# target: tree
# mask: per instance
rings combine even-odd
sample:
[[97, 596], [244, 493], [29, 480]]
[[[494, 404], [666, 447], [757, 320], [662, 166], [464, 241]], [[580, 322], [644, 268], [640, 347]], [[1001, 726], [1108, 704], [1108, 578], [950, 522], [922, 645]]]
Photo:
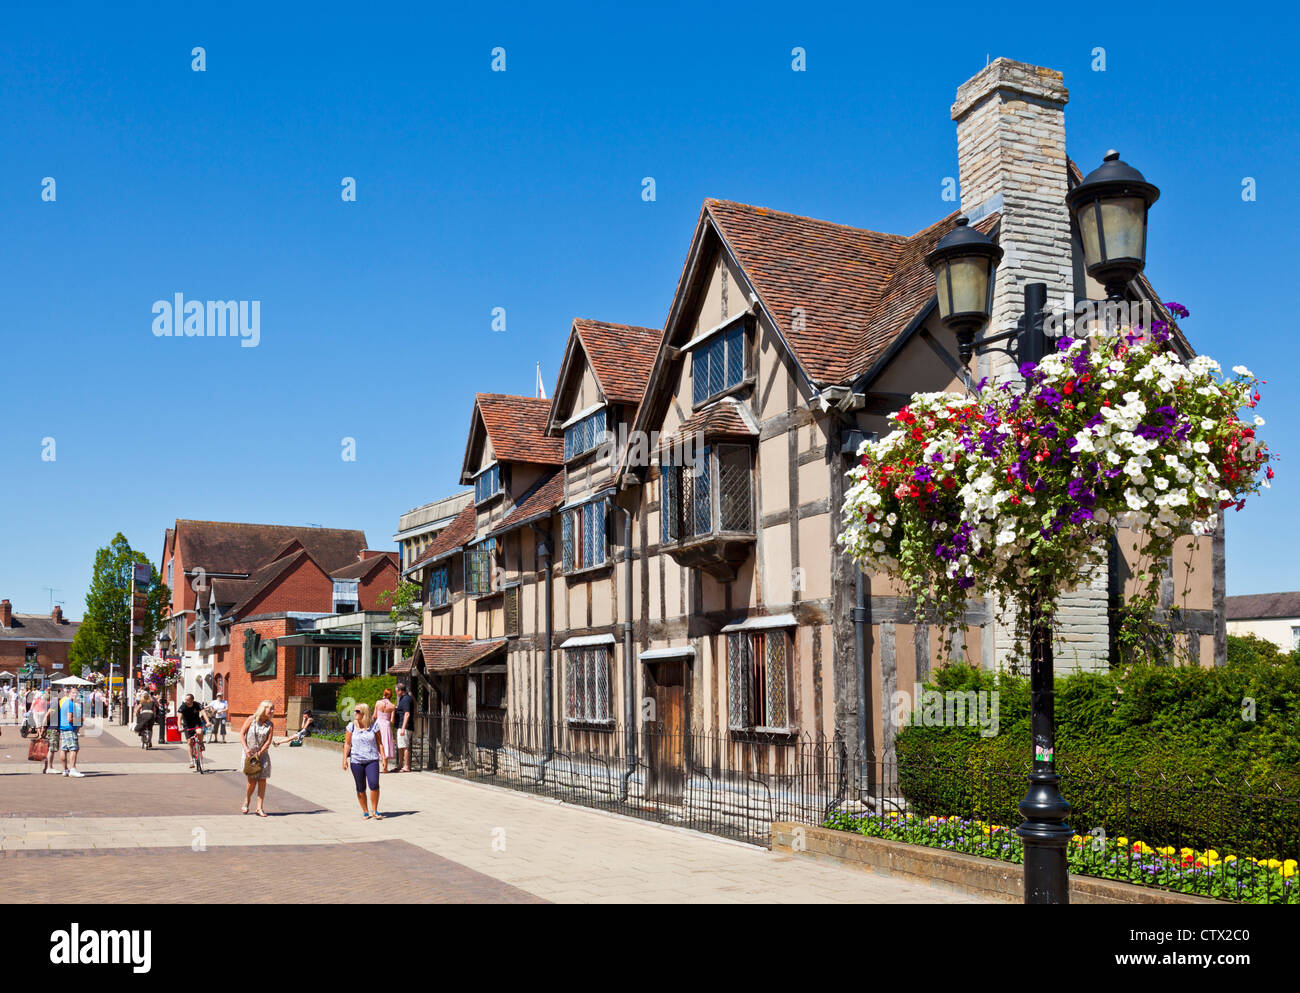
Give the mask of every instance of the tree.
[[[108, 546], [96, 551], [83, 620], [69, 652], [69, 667], [72, 674], [80, 675], [83, 669], [112, 661], [120, 672], [129, 672], [128, 658], [131, 624], [131, 576], [135, 563], [151, 565], [143, 553], [133, 550], [124, 536], [119, 531]], [[164, 625], [170, 604], [170, 590], [161, 582], [158, 572], [150, 566], [150, 580], [146, 588], [135, 591], [145, 595], [145, 616], [142, 622], [143, 632], [134, 638], [137, 651], [151, 644]]]
[[381, 592], [377, 600], [381, 606], [391, 604], [389, 616], [396, 626], [398, 635], [418, 633], [421, 629], [421, 604], [422, 586], [417, 583], [408, 581], [400, 583], [396, 590], [386, 590]]

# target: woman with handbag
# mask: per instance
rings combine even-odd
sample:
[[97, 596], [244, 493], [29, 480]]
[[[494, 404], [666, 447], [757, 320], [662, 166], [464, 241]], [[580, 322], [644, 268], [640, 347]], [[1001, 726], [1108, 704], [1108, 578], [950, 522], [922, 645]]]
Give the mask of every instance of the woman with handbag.
[[247, 778], [246, 799], [240, 811], [247, 815], [255, 789], [257, 792], [257, 806], [255, 813], [263, 818], [267, 816], [263, 808], [267, 782], [271, 771], [271, 761], [268, 753], [274, 739], [273, 702], [268, 699], [261, 702], [255, 712], [246, 719], [241, 730], [241, 739], [243, 746], [243, 771]]
[[29, 758], [39, 761], [44, 760], [42, 774], [58, 774], [58, 770], [54, 768], [53, 762], [59, 746], [59, 733], [57, 721], [50, 721], [52, 711], [46, 693], [42, 692], [33, 700], [31, 710], [33, 730], [33, 738], [29, 748]]

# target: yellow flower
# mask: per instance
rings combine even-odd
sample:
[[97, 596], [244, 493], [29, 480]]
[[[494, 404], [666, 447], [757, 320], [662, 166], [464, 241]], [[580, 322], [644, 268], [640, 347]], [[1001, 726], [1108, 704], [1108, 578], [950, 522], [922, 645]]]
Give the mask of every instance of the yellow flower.
[[1225, 862], [1230, 862], [1237, 861], [1238, 857], [1234, 855], [1230, 854], [1225, 856], [1223, 860]]
[[1281, 873], [1284, 878], [1290, 878], [1296, 874], [1297, 868], [1297, 860], [1293, 859], [1288, 859], [1282, 865]]
[[1210, 849], [1205, 851], [1204, 855], [1209, 861], [1214, 862], [1219, 861], [1220, 857], [1216, 850]]
[[1188, 847], [1181, 848], [1178, 854], [1183, 858], [1188, 858], [1196, 856], [1194, 850]]
[[1177, 850], [1172, 846], [1166, 846], [1157, 850], [1161, 855], [1168, 856], [1173, 856]]
[[1149, 854], [1153, 853], [1153, 849], [1145, 843], [1141, 841], [1136, 841], [1133, 846], [1134, 851], [1140, 854]]
[[1128, 845], [1128, 838], [1120, 836], [1122, 837], [1117, 838], [1116, 842], [1119, 846], [1123, 847]]
[[1279, 869], [1283, 867], [1283, 863], [1275, 859], [1269, 859], [1266, 863], [1262, 863], [1268, 868]]

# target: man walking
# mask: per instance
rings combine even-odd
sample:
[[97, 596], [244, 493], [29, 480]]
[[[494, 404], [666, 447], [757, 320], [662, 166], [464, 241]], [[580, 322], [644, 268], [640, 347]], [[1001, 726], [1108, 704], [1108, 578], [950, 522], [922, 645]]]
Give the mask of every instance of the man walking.
[[396, 747], [397, 755], [396, 772], [410, 772], [410, 750], [413, 715], [413, 701], [404, 683], [397, 684], [398, 696], [394, 718], [396, 729]]
[[212, 737], [215, 742], [219, 734], [222, 742], [226, 742], [226, 728], [228, 712], [228, 704], [224, 699], [224, 695], [219, 694], [211, 705], [213, 716]]
[[77, 754], [79, 750], [79, 731], [83, 724], [83, 706], [79, 698], [79, 692], [74, 686], [64, 698], [60, 700], [58, 707], [59, 735], [63, 766], [63, 775], [81, 778], [85, 775], [76, 769]]

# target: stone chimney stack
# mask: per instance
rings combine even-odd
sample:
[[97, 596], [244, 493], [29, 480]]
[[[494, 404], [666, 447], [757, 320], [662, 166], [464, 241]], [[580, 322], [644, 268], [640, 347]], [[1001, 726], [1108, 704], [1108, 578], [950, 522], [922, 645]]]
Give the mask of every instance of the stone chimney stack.
[[63, 624], [63, 614], [61, 606], [55, 605], [51, 613], [51, 619], [57, 624]]
[[0, 627], [12, 627], [12, 607], [9, 599], [4, 599], [0, 601]]
[[[999, 57], [960, 87], [950, 113], [957, 126], [961, 208], [974, 221], [995, 211], [1000, 214], [999, 242], [1005, 253], [996, 278], [990, 333], [1011, 329], [1023, 311], [1024, 284], [1031, 282], [1047, 283], [1048, 312], [1074, 304], [1070, 217], [1065, 202], [1067, 184], [1064, 109], [1069, 97], [1060, 72]], [[1011, 359], [996, 352], [980, 358], [977, 375], [1001, 379], [1017, 374]]]
[[[1064, 109], [1069, 97], [1060, 72], [999, 57], [960, 87], [950, 113], [957, 126], [962, 211], [975, 221], [996, 211], [1000, 214], [998, 239], [1005, 254], [997, 273], [989, 333], [1013, 329], [1024, 311], [1024, 286], [1030, 282], [1047, 284], [1047, 310], [1072, 309], [1074, 301], [1071, 224], [1065, 197], [1068, 186]], [[1109, 648], [1107, 577], [1104, 567], [1085, 586], [1062, 597], [1056, 620], [1055, 656], [1059, 672], [1105, 667]], [[993, 351], [977, 359], [976, 376], [995, 380], [1020, 379], [1013, 361], [1003, 353]], [[1011, 618], [1004, 618], [1008, 626], [998, 625], [996, 648], [999, 663], [1004, 663], [1012, 641]]]

